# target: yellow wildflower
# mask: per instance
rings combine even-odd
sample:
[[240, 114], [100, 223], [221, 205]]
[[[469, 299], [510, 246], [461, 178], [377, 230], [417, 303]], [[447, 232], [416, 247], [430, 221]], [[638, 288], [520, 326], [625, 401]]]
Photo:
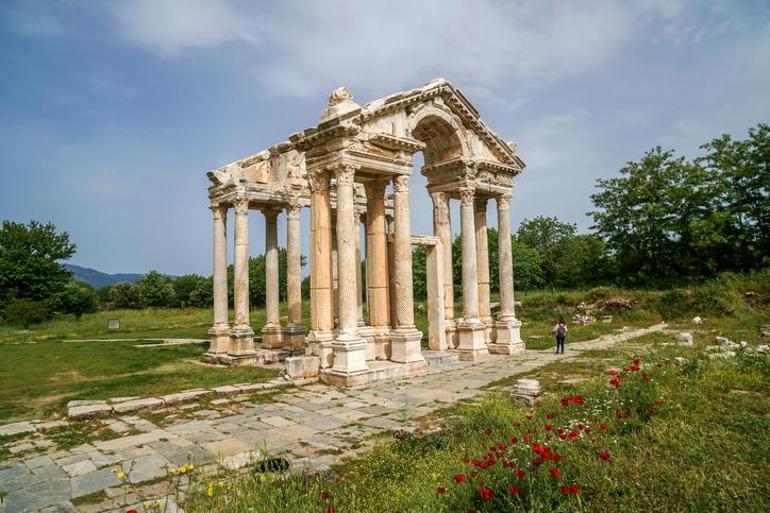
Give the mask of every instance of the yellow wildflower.
[[222, 488], [224, 487], [224, 482], [222, 481], [218, 481], [217, 483], [217, 487]]
[[121, 480], [123, 480], [127, 477], [126, 476], [125, 472], [121, 471], [119, 472], [117, 472], [116, 477]]

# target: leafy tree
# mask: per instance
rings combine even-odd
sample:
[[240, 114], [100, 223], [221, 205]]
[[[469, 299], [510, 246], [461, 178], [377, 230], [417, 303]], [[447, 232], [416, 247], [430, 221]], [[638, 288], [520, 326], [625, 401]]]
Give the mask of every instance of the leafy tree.
[[413, 248], [412, 255], [413, 283], [413, 295], [415, 299], [425, 300], [427, 297], [427, 272], [426, 251], [424, 246], [418, 246]]
[[44, 302], [25, 298], [14, 300], [6, 306], [3, 313], [5, 321], [10, 324], [23, 326], [25, 329], [34, 324], [38, 324], [46, 320], [49, 316], [49, 312], [48, 308]]
[[141, 288], [132, 283], [122, 282], [114, 285], [110, 288], [108, 296], [108, 307], [112, 309], [140, 309], [146, 306]]
[[[249, 258], [249, 275], [250, 305], [256, 307], [260, 307], [265, 305], [266, 291], [265, 287], [266, 283], [266, 263], [264, 254]], [[287, 268], [287, 257], [285, 248], [279, 248], [279, 298], [285, 301], [287, 290], [286, 286]], [[233, 301], [233, 276], [234, 270], [232, 265], [228, 266], [229, 300], [231, 305]], [[301, 267], [304, 267], [306, 263], [306, 258], [301, 255]]]
[[176, 306], [176, 299], [173, 281], [171, 278], [153, 270], [148, 273], [134, 284], [134, 287], [138, 288], [146, 306], [153, 307], [171, 307]]
[[79, 320], [83, 314], [96, 311], [99, 304], [98, 296], [96, 291], [90, 284], [80, 281], [70, 280], [58, 296], [57, 301], [58, 309], [64, 313], [74, 314], [75, 318]]
[[525, 290], [534, 289], [543, 286], [542, 258], [537, 250], [523, 242], [514, 240], [513, 242], [512, 253], [514, 265], [514, 285], [517, 290]]
[[[189, 274], [180, 276], [173, 280], [173, 286], [175, 294], [176, 306], [182, 307], [191, 306], [197, 306], [192, 303], [199, 303], [205, 299], [205, 289], [211, 286], [207, 284], [212, 280], [196, 274]], [[194, 300], [190, 297], [195, 295]]]
[[532, 219], [524, 219], [521, 223], [517, 232], [517, 240], [536, 250], [541, 258], [542, 277], [546, 286], [553, 287], [557, 284], [557, 280], [560, 273], [559, 264], [564, 252], [563, 243], [577, 234], [577, 225], [563, 222], [555, 217], [538, 216]]
[[561, 288], [572, 288], [590, 286], [606, 279], [609, 266], [606, 256], [606, 250], [604, 241], [595, 235], [581, 234], [563, 240], [558, 246], [551, 250], [551, 256], [554, 261], [555, 270], [554, 277], [554, 285]]
[[75, 245], [71, 243], [66, 232], [57, 233], [55, 226], [51, 223], [43, 224], [32, 220], [27, 225], [6, 220], [0, 227], [0, 305], [6, 304], [15, 299], [45, 300], [51, 298], [62, 289], [71, 278], [71, 273], [62, 267], [57, 261], [70, 258], [75, 253]]
[[210, 308], [213, 304], [213, 279], [211, 278], [201, 280], [190, 293], [188, 297], [188, 306], [199, 308]]

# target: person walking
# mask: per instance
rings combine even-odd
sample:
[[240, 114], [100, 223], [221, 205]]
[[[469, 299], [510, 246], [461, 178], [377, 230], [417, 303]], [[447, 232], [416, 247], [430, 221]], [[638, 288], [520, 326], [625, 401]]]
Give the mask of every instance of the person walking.
[[563, 317], [564, 316], [560, 316], [552, 331], [556, 338], [556, 354], [560, 354], [559, 353], [561, 349], [561, 354], [564, 354], [564, 349], [565, 339], [568, 331], [566, 323]]

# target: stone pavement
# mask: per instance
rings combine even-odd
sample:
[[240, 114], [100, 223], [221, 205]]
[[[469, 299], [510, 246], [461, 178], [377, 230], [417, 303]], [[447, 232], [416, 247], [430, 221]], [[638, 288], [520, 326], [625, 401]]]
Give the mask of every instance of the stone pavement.
[[[606, 348], [618, 342], [663, 329], [663, 324], [645, 329], [628, 330], [589, 341], [569, 344], [565, 355], [556, 355], [550, 350], [531, 350], [516, 356], [491, 356], [480, 362], [457, 362], [444, 365], [426, 375], [395, 381], [384, 381], [353, 389], [337, 389], [318, 384], [271, 396], [269, 402], [261, 402], [258, 395], [229, 397], [150, 412], [89, 421], [101, 423], [116, 434], [116, 438], [88, 443], [66, 450], [59, 449], [48, 441], [24, 442], [36, 450], [34, 455], [0, 463], [0, 494], [3, 498], [3, 513], [76, 511], [72, 504], [73, 499], [81, 512], [95, 512], [115, 509], [122, 505], [123, 488], [112, 469], [123, 468], [133, 484], [149, 483], [142, 496], [164, 495], [157, 482], [167, 474], [167, 468], [185, 465], [190, 458], [197, 465], [220, 464], [233, 469], [245, 466], [260, 452], [287, 458], [298, 466], [326, 466], [367, 450], [374, 433], [404, 426], [410, 421], [458, 401], [476, 396], [490, 383], [509, 376], [526, 372], [564, 358], [577, 357], [582, 350]], [[97, 502], [82, 502], [89, 495]]]

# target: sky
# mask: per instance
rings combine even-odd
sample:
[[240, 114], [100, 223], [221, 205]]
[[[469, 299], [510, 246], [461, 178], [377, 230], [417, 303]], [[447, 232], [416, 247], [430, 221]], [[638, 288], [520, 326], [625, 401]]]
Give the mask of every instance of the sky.
[[[591, 198], [597, 179], [616, 176], [621, 167], [658, 144], [694, 158], [701, 144], [724, 133], [743, 138], [748, 128], [770, 120], [770, 1], [658, 0], [561, 2], [542, 0], [410, 0], [368, 1], [115, 0], [108, 2], [80, 0], [0, 0], [0, 219], [49, 221], [68, 233], [78, 249], [71, 262], [107, 272], [211, 273], [211, 216], [208, 208], [206, 171], [261, 150], [315, 124], [332, 89], [347, 85], [360, 105], [399, 90], [415, 88], [439, 76], [448, 79], [465, 93], [490, 127], [508, 141], [515, 140], [527, 167], [516, 181], [512, 211], [513, 226], [537, 215], [556, 216], [589, 231]], [[414, 172], [411, 185], [412, 231], [416, 234], [432, 233], [431, 204], [419, 171]], [[250, 253], [256, 256], [264, 251], [264, 219], [256, 211], [250, 215]], [[303, 210], [303, 253], [307, 255], [309, 218]], [[457, 232], [459, 206], [453, 205], [453, 230]], [[281, 215], [278, 237], [285, 241], [285, 219]], [[496, 226], [493, 204], [488, 213], [489, 225]]]

